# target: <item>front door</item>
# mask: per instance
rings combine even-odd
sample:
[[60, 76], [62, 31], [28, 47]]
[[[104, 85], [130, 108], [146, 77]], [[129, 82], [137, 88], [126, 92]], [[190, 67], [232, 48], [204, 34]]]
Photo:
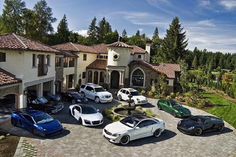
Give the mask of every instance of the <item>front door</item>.
[[120, 75], [118, 71], [112, 71], [111, 76], [111, 81], [110, 79], [111, 87], [111, 88], [116, 89], [120, 88], [119, 87]]

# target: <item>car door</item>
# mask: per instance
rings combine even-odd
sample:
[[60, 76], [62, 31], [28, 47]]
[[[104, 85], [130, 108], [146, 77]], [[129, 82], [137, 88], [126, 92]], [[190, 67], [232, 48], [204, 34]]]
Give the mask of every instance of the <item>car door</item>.
[[81, 107], [77, 106], [73, 107], [72, 115], [74, 112], [74, 115], [75, 119], [79, 120], [81, 116], [82, 111]]
[[124, 98], [124, 100], [128, 101], [129, 99], [129, 97], [128, 97], [130, 93], [130, 92], [126, 90], [125, 94], [124, 95], [125, 100]]
[[149, 124], [149, 120], [144, 120], [140, 122], [139, 122], [135, 128], [134, 129], [133, 135], [133, 139], [137, 139], [149, 136], [149, 135], [152, 130], [151, 124], [150, 126]]
[[161, 107], [164, 111], [169, 112], [169, 105], [168, 101], [162, 101], [160, 102], [161, 106]]
[[86, 86], [85, 91], [85, 95], [87, 98], [92, 99], [92, 97], [91, 93], [93, 88], [89, 86]]
[[24, 119], [22, 122], [22, 127], [28, 130], [28, 131], [32, 131], [34, 123], [34, 122], [31, 116], [24, 114], [22, 115]]
[[207, 121], [206, 119], [203, 123], [203, 127], [205, 127], [202, 129], [207, 130], [211, 130], [212, 128], [212, 122], [211, 121], [207, 119]]

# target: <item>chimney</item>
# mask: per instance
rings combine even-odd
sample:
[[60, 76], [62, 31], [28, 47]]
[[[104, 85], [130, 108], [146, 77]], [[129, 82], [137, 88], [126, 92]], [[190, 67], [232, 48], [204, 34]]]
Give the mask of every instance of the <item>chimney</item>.
[[151, 47], [151, 43], [146, 43], [146, 47], [145, 48], [146, 52], [147, 52], [145, 61], [149, 63], [150, 63], [150, 57]]

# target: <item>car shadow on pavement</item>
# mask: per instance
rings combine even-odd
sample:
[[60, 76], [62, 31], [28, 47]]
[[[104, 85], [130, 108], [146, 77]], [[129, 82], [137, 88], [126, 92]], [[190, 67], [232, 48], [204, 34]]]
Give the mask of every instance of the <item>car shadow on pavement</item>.
[[146, 144], [155, 143], [167, 140], [172, 138], [177, 135], [176, 133], [170, 130], [165, 130], [160, 136], [156, 138], [152, 136], [150, 137], [140, 139], [132, 141], [128, 144], [125, 146], [130, 147], [134, 147], [141, 146]]
[[216, 135], [226, 134], [232, 132], [233, 132], [233, 130], [227, 127], [226, 127], [222, 130], [224, 131], [218, 132], [220, 131], [206, 132], [201, 135], [201, 137], [217, 136]]
[[154, 108], [156, 106], [150, 103], [148, 103], [146, 104], [141, 105], [141, 107], [146, 108]]

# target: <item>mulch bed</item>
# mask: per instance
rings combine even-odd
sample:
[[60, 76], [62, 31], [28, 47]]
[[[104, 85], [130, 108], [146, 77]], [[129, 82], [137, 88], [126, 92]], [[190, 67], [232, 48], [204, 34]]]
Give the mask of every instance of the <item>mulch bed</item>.
[[[15, 153], [20, 137], [14, 136], [8, 135], [10, 136], [7, 136], [4, 138], [0, 140], [0, 156], [3, 157], [13, 157]], [[2, 135], [1, 133], [0, 131], [0, 135]]]

